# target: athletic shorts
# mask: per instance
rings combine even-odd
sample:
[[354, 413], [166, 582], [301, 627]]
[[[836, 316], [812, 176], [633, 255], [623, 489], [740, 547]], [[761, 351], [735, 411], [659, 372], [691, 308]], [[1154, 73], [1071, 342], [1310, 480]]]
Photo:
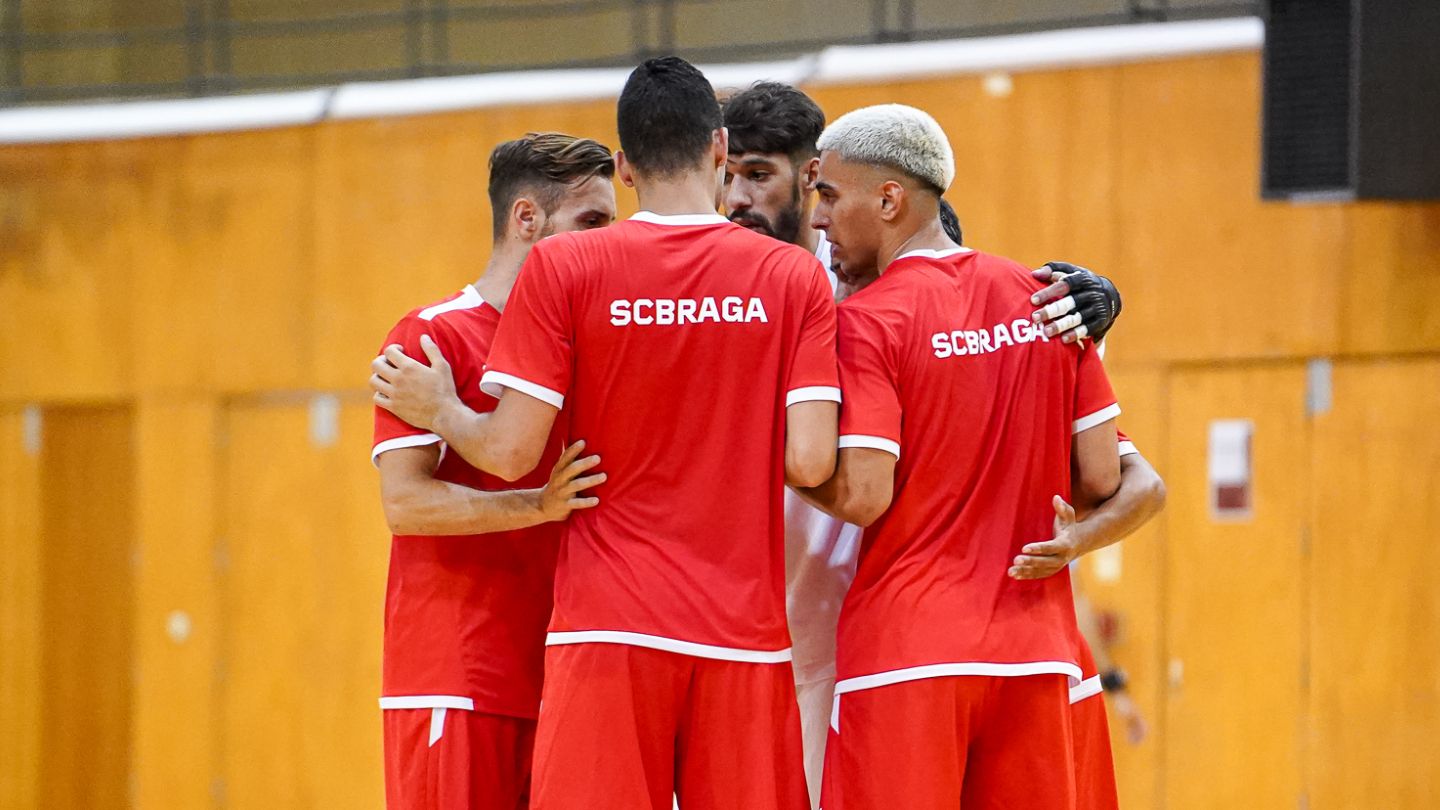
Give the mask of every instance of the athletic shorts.
[[1106, 706], [1091, 649], [1083, 639], [1080, 648], [1080, 665], [1087, 678], [1070, 691], [1074, 740], [1077, 797], [1078, 810], [1118, 810], [1119, 803]]
[[536, 721], [460, 709], [384, 709], [384, 749], [387, 810], [524, 810], [529, 802], [531, 761]]
[[827, 810], [984, 810], [1075, 810], [1076, 800], [1068, 676], [1058, 674], [1018, 676], [952, 676], [917, 680], [845, 693], [838, 700], [838, 729], [830, 739], [823, 807]]
[[682, 810], [808, 810], [802, 763], [800, 729], [790, 664], [745, 663], [702, 658], [622, 644], [582, 643], [547, 648], [546, 675], [536, 743], [532, 810], [670, 810], [676, 797]]

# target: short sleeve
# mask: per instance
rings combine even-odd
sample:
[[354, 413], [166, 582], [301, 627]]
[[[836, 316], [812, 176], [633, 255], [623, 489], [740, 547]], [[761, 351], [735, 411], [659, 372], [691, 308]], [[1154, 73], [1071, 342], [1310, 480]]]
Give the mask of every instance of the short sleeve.
[[1074, 402], [1072, 433], [1077, 434], [1120, 416], [1121, 410], [1108, 378], [1099, 352], [1092, 346], [1082, 346], [1080, 350]]
[[841, 387], [845, 399], [841, 410], [839, 448], [859, 447], [883, 450], [900, 458], [901, 407], [898, 391], [898, 369], [886, 329], [879, 319], [854, 307], [841, 306], [838, 315], [838, 351]]
[[504, 312], [481, 382], [481, 391], [498, 398], [507, 387], [562, 409], [572, 376], [573, 333], [567, 289], [562, 280], [568, 276], [555, 272], [542, 242], [533, 248], [521, 270]]
[[807, 275], [807, 284], [798, 303], [804, 310], [797, 346], [787, 382], [786, 407], [805, 401], [841, 401], [841, 390], [838, 376], [836, 350], [836, 310], [833, 295], [826, 276], [817, 262], [806, 255], [807, 264], [813, 265], [814, 272]]
[[[377, 405], [374, 409], [374, 420], [371, 457], [372, 463], [376, 463], [381, 454], [391, 450], [439, 443], [443, 440], [435, 433], [418, 428], [402, 420], [392, 413]], [[423, 361], [426, 356], [420, 345], [420, 336], [428, 334], [436, 342], [437, 346], [446, 357], [454, 357], [449, 331], [432, 328], [436, 325], [411, 314], [400, 321], [390, 332], [381, 348], [396, 344], [400, 345], [407, 356]]]
[[1119, 456], [1123, 458], [1128, 455], [1139, 455], [1138, 449], [1134, 443], [1126, 433], [1117, 428], [1118, 450]]

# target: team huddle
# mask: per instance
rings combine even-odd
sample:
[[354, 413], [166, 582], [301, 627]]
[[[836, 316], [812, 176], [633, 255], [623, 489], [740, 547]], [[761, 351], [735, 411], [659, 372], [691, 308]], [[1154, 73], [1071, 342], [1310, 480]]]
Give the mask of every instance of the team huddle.
[[[962, 246], [958, 220], [941, 197], [955, 179], [955, 159], [941, 126], [922, 110], [893, 104], [859, 109], [831, 122], [801, 90], [764, 82], [720, 102], [703, 74], [679, 58], [662, 56], [635, 69], [618, 100], [619, 152], [587, 139], [545, 132], [502, 144], [491, 155], [489, 185], [495, 243], [485, 274], [453, 297], [409, 313], [391, 332], [370, 377], [377, 404], [373, 452], [393, 539], [386, 602], [382, 700], [388, 808], [743, 810], [1116, 807], [1109, 738], [1094, 662], [1077, 628], [1067, 565], [1138, 528], [1156, 509], [1156, 475], [1115, 427], [1119, 410], [1097, 344], [1119, 310], [1109, 281], [1066, 264], [1038, 271]], [[615, 176], [638, 195], [639, 214], [616, 224]]]

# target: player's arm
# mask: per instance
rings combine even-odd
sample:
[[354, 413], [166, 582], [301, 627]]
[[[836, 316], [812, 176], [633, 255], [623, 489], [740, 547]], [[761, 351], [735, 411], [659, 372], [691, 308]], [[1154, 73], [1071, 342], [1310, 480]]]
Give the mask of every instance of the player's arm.
[[835, 474], [818, 486], [794, 490], [805, 500], [820, 509], [846, 522], [868, 527], [888, 509], [893, 498], [894, 476], [897, 457], [889, 451], [865, 447], [847, 447], [839, 450]]
[[429, 335], [420, 338], [420, 344], [429, 361], [428, 366], [407, 356], [399, 345], [390, 345], [372, 364], [371, 385], [376, 403], [408, 423], [438, 434], [472, 466], [512, 482], [534, 470], [541, 458], [559, 408], [536, 398], [506, 387], [494, 412], [478, 414], [463, 403], [456, 393], [451, 368]]
[[598, 456], [580, 457], [585, 443], [578, 442], [569, 447], [556, 464], [545, 487], [499, 491], [483, 491], [436, 479], [434, 474], [440, 460], [439, 444], [388, 450], [375, 459], [380, 472], [382, 502], [389, 529], [396, 535], [465, 535], [516, 530], [567, 518], [572, 511], [598, 506], [598, 497], [582, 497], [581, 493], [604, 482], [604, 473], [590, 473], [599, 462]]
[[[1025, 545], [1011, 569], [1011, 576], [1020, 579], [1042, 578], [1053, 574], [1078, 557], [1113, 544], [1135, 532], [1163, 509], [1166, 497], [1165, 484], [1153, 467], [1137, 452], [1115, 459], [1119, 469], [1119, 482], [1114, 494], [1097, 503], [1082, 507], [1083, 520], [1076, 520], [1076, 511], [1057, 496], [1054, 505], [1056, 512], [1056, 535], [1052, 540]], [[1078, 493], [1075, 497], [1078, 504], [1086, 504]]]
[[815, 400], [794, 403], [786, 409], [785, 466], [786, 483], [793, 487], [811, 487], [826, 482], [836, 470], [839, 411], [838, 404], [832, 401]]
[[1051, 262], [1032, 272], [1035, 278], [1050, 285], [1030, 296], [1031, 305], [1040, 307], [1032, 315], [1033, 322], [1044, 327], [1045, 334], [1050, 337], [1061, 336], [1062, 342], [1071, 343], [1088, 337], [1096, 341], [1103, 339], [1119, 316], [1122, 306], [1121, 298], [1114, 284], [1107, 278], [1082, 267], [1063, 262]]

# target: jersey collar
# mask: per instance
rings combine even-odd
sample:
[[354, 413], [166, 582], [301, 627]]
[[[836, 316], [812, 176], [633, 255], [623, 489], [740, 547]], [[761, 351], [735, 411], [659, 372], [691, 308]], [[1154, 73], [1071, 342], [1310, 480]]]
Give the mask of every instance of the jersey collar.
[[957, 248], [937, 251], [935, 250], [923, 249], [911, 251], [896, 257], [895, 261], [912, 257], [919, 257], [935, 259], [941, 259], [969, 252], [973, 249], [966, 247]]
[[697, 214], [663, 215], [648, 211], [642, 210], [633, 215], [630, 219], [657, 225], [682, 226], [693, 226], [722, 224], [730, 222], [727, 218], [718, 214]]

